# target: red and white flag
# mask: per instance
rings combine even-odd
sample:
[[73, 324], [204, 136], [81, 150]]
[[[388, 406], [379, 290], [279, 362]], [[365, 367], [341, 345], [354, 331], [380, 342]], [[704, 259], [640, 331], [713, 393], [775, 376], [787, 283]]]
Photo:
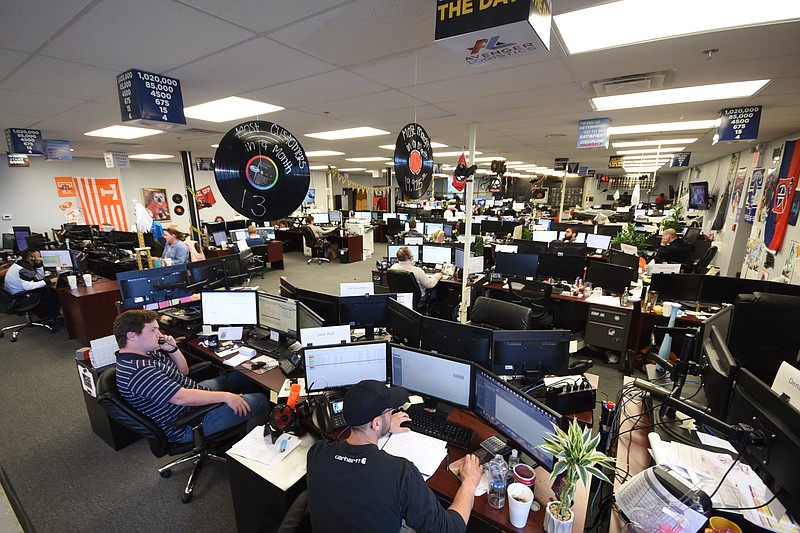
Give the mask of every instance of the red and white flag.
[[452, 185], [455, 189], [459, 191], [463, 191], [466, 185], [467, 176], [465, 175], [464, 171], [467, 167], [467, 163], [466, 158], [463, 152], [458, 160], [456, 169], [462, 171], [458, 173], [454, 172], [452, 183]]
[[77, 177], [75, 181], [85, 217], [86, 224], [92, 225], [111, 224], [117, 230], [126, 232], [128, 224], [125, 213], [123, 192], [118, 178], [91, 178]]

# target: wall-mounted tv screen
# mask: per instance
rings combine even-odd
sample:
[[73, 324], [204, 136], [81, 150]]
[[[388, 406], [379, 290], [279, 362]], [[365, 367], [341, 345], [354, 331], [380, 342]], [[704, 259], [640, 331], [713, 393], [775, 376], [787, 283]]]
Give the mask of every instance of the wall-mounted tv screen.
[[696, 182], [689, 184], [689, 208], [692, 209], [704, 210], [708, 209], [709, 195], [708, 182]]

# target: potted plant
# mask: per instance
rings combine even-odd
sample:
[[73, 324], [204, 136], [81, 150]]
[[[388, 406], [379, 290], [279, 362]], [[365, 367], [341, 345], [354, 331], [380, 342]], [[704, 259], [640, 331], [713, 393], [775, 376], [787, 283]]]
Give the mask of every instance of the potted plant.
[[660, 225], [662, 231], [668, 229], [675, 229], [679, 234], [683, 229], [685, 225], [683, 218], [683, 206], [677, 204], [673, 206], [672, 215], [663, 219]]
[[643, 247], [650, 236], [650, 234], [636, 231], [634, 223], [629, 222], [615, 235], [612, 238], [612, 242], [617, 243], [629, 244], [635, 246], [639, 249]]
[[610, 482], [608, 478], [598, 467], [608, 467], [613, 465], [614, 460], [596, 449], [600, 441], [600, 435], [591, 436], [591, 428], [582, 429], [576, 420], [572, 420], [566, 433], [554, 424], [554, 432], [543, 437], [545, 444], [538, 446], [543, 450], [554, 455], [557, 461], [550, 476], [551, 484], [559, 475], [564, 474], [564, 483], [559, 496], [560, 500], [551, 502], [546, 505], [544, 528], [548, 533], [571, 532], [574, 518], [572, 511], [574, 493], [579, 480], [588, 490], [589, 484], [589, 476], [593, 475], [602, 481]]

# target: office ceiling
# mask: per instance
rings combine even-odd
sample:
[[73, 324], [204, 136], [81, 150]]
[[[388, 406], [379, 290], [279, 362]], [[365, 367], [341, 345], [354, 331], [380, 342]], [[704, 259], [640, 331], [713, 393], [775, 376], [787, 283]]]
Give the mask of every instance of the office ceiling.
[[[0, 24], [0, 127], [39, 128], [47, 139], [70, 139], [76, 157], [101, 157], [104, 151], [173, 153], [188, 149], [194, 157], [215, 155], [213, 145], [240, 120], [220, 124], [191, 119], [161, 135], [128, 141], [86, 137], [83, 132], [121, 123], [115, 76], [132, 68], [180, 79], [185, 107], [232, 95], [261, 100], [287, 108], [260, 118], [280, 124], [298, 137], [306, 151], [328, 149], [346, 152], [345, 156], [312, 159], [312, 164], [383, 169], [384, 163], [352, 163], [344, 157], [393, 156], [377, 145], [393, 144], [401, 127], [412, 121], [422, 124], [434, 141], [449, 145], [448, 151], [468, 146], [470, 123], [477, 123], [477, 147], [484, 155], [552, 167], [554, 157], [566, 157], [604, 173], [613, 150], [576, 150], [577, 122], [582, 119], [610, 117], [614, 126], [715, 118], [722, 107], [763, 105], [759, 141], [765, 141], [800, 130], [800, 21], [672, 39], [568, 57], [554, 27], [550, 50], [478, 66], [466, 66], [461, 56], [434, 42], [435, 4], [432, 0], [244, 0], [220, 2], [213, 0], [29, 0], [5, 11]], [[585, 88], [590, 81], [669, 70], [672, 87], [769, 78], [774, 80], [753, 98], [602, 112], [594, 112]], [[711, 144], [712, 130], [692, 134], [700, 139], [685, 149], [692, 152], [691, 165], [698, 165], [757, 143]], [[305, 133], [367, 125], [393, 132], [389, 135], [351, 140], [325, 141], [304, 137]], [[552, 0], [555, 15], [605, 2], [596, 0]], [[613, 140], [688, 136], [678, 133], [616, 136]], [[436, 163], [455, 163], [456, 157], [436, 159]], [[702, 51], [718, 48], [710, 61]], [[593, 26], [587, 32], [610, 31]]]

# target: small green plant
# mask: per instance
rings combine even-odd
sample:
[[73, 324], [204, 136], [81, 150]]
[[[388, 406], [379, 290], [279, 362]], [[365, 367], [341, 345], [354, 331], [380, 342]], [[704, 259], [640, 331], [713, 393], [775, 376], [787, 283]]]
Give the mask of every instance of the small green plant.
[[662, 230], [669, 229], [674, 229], [677, 231], [684, 229], [685, 224], [683, 220], [683, 206], [679, 205], [673, 205], [673, 212], [671, 216], [667, 217], [661, 222], [660, 226]]
[[566, 477], [559, 501], [553, 505], [553, 512], [559, 519], [566, 521], [570, 520], [574, 494], [578, 481], [588, 488], [590, 474], [603, 481], [611, 483], [608, 478], [596, 465], [603, 467], [613, 466], [614, 460], [596, 449], [600, 441], [600, 434], [591, 437], [591, 428], [582, 429], [576, 420], [572, 420], [566, 433], [554, 425], [554, 432], [543, 437], [545, 444], [538, 446], [543, 450], [554, 455], [557, 461], [550, 476], [551, 481], [564, 472]]
[[651, 234], [636, 231], [634, 223], [629, 222], [612, 238], [612, 242], [617, 243], [629, 244], [635, 246], [639, 249], [643, 247]]

